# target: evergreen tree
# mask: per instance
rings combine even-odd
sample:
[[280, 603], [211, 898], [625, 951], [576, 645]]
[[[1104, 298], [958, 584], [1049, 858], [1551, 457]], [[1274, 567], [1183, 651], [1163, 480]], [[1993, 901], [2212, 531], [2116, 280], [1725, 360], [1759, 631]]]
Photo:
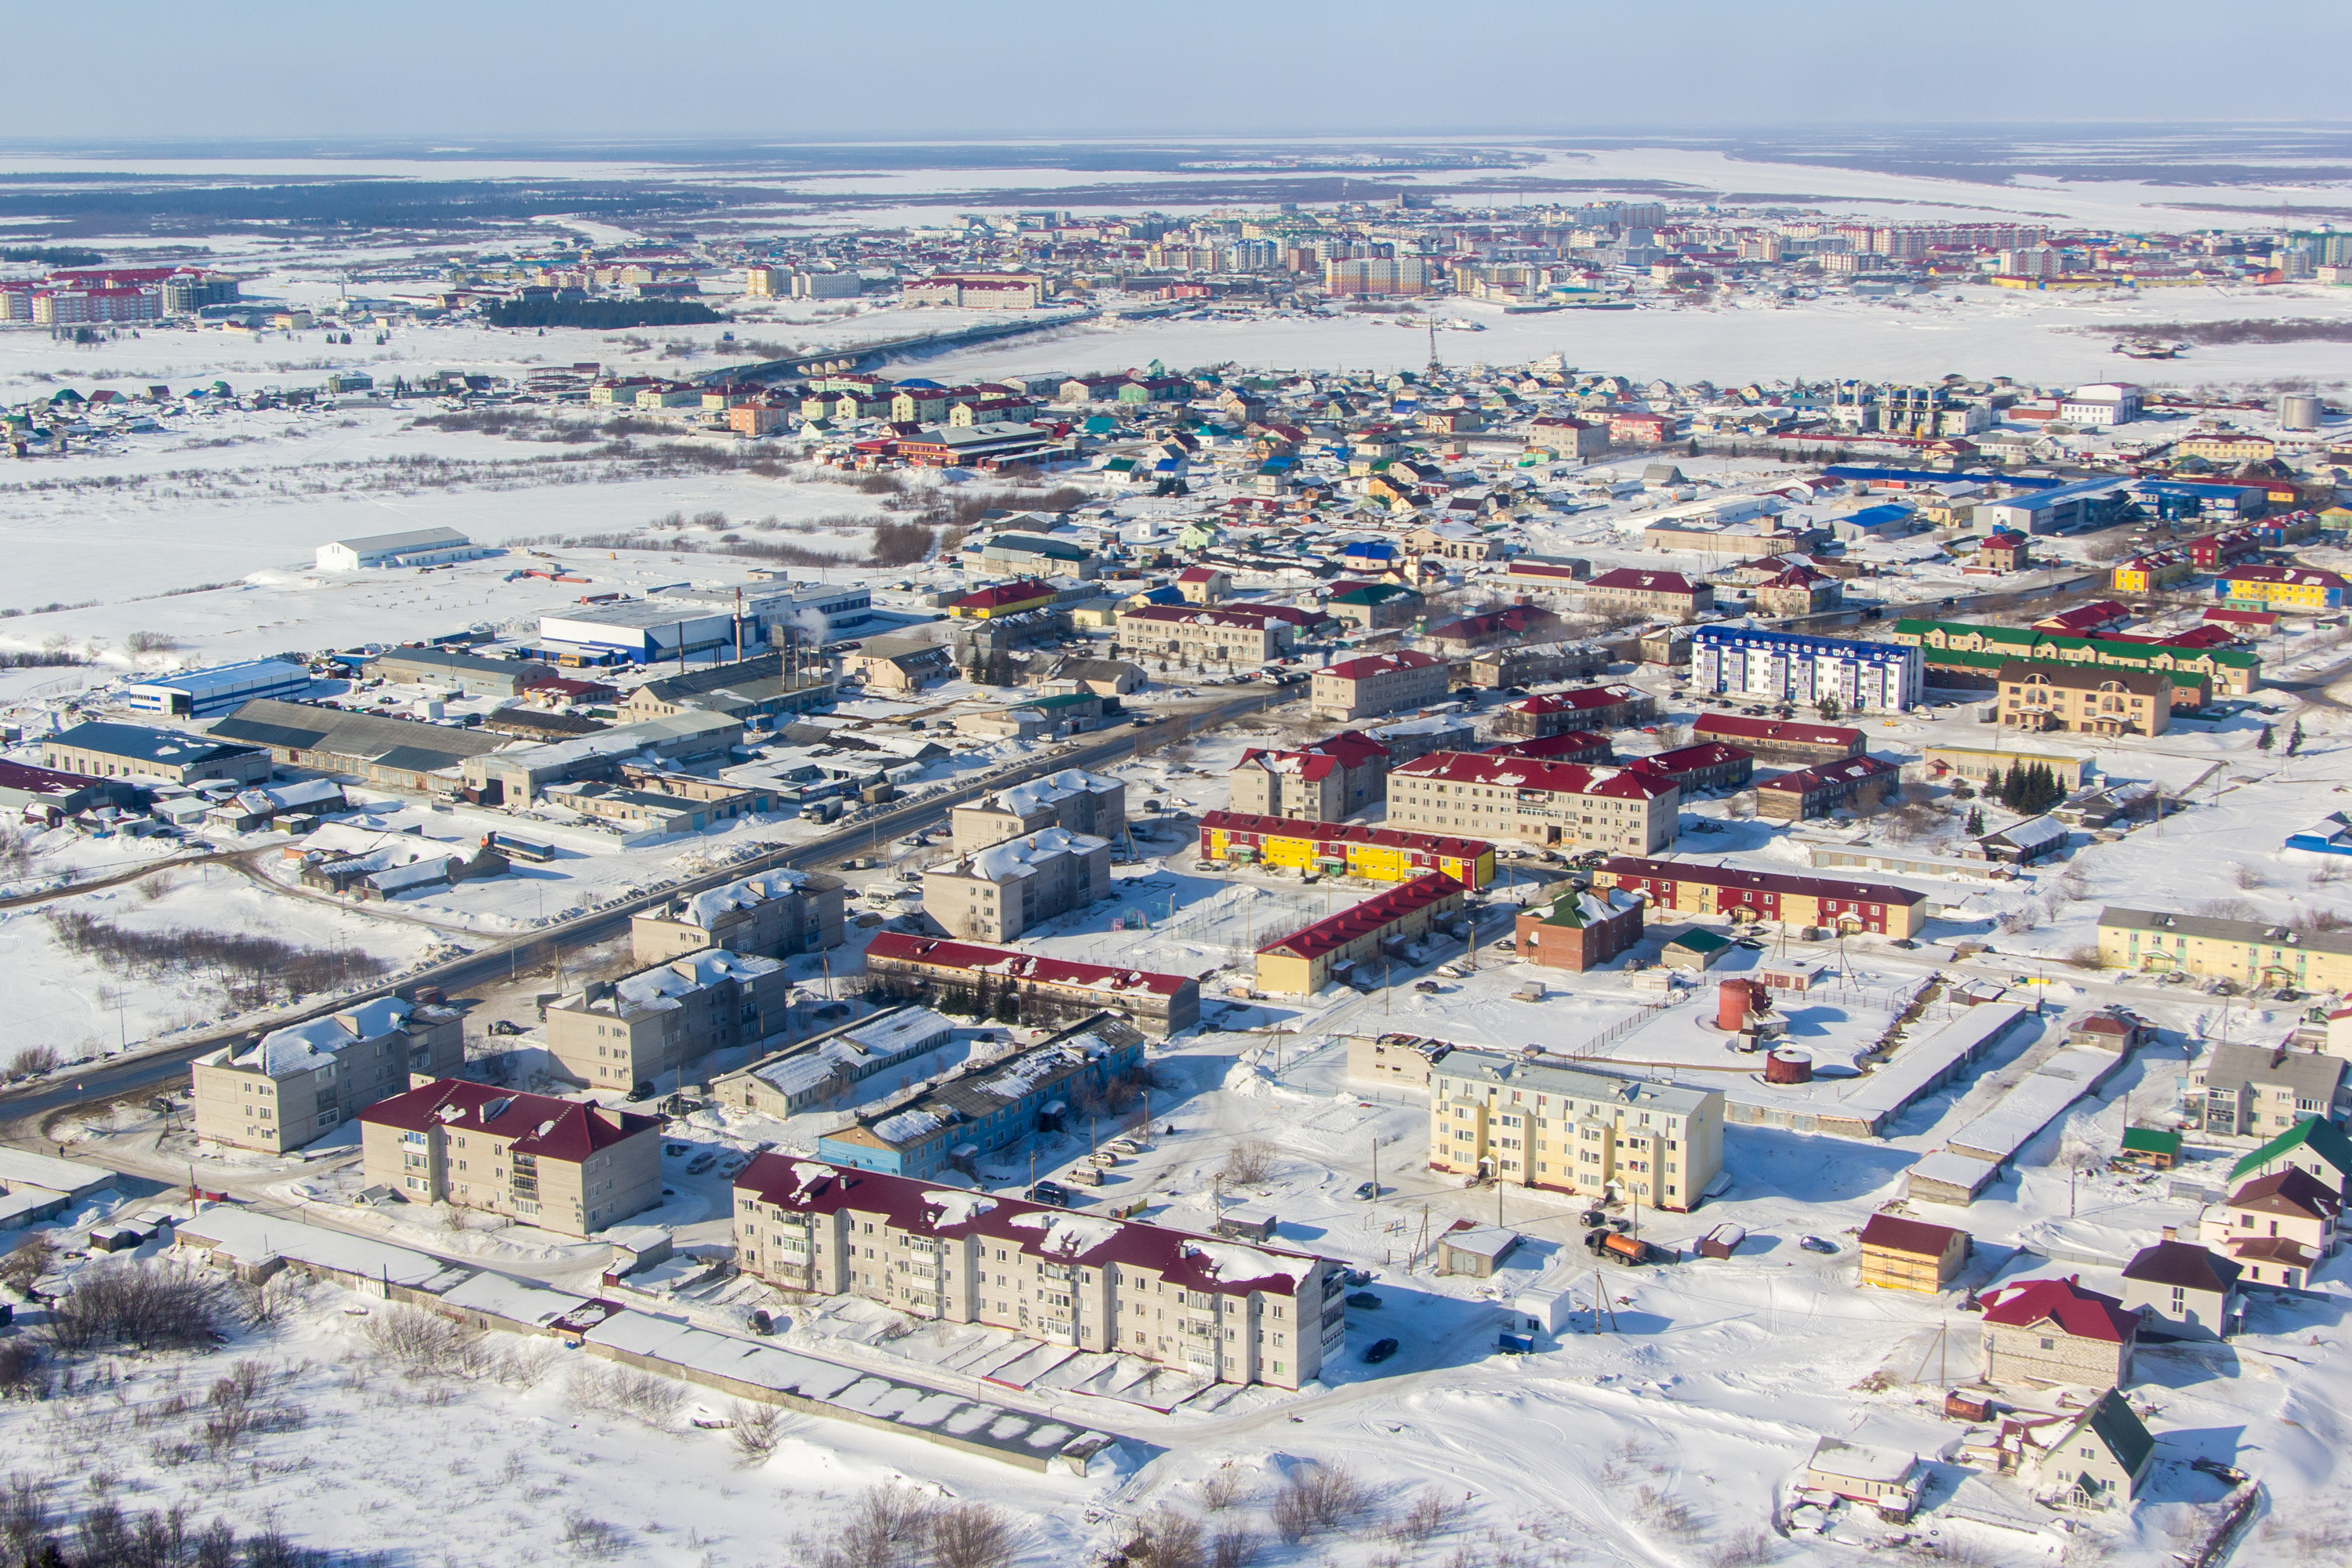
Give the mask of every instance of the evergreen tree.
[[2013, 761], [2001, 777], [1997, 796], [2003, 805], [2012, 810], [2017, 809], [2021, 789], [2022, 763]]
[[2263, 726], [2257, 743], [2258, 750], [2267, 752], [2273, 749], [2274, 742], [2274, 726], [2266, 723]]
[[1981, 807], [1971, 806], [1966, 819], [1965, 831], [1972, 837], [1983, 836], [1985, 830], [1985, 824]]
[[2297, 753], [2303, 740], [2303, 728], [2298, 717], [2291, 726], [2285, 748], [2285, 755], [2292, 757]]

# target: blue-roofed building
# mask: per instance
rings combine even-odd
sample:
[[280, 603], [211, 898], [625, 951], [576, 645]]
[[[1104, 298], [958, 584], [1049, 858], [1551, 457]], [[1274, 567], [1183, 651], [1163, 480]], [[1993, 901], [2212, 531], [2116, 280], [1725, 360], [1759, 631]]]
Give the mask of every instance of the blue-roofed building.
[[[1860, 465], [1832, 465], [1824, 470], [1825, 477], [1885, 489], [1935, 488], [1970, 479], [1971, 476], [1953, 472]], [[2003, 477], [2001, 482], [2014, 488], [2032, 489], [2058, 488], [2067, 481], [2046, 476]]]
[[2256, 487], [2173, 479], [2141, 479], [2133, 488], [2134, 492], [2158, 518], [2168, 521], [2207, 517], [2223, 522], [2257, 518], [2267, 510], [2268, 496], [2264, 489]]
[[1829, 525], [1834, 538], [1848, 542], [1874, 539], [1901, 537], [1912, 531], [1915, 512], [1912, 508], [1897, 503], [1883, 503], [1831, 520]]
[[312, 678], [307, 666], [285, 660], [256, 660], [156, 677], [128, 687], [122, 695], [123, 705], [131, 710], [170, 717], [206, 717], [228, 711], [251, 698], [292, 699], [302, 696]]
[[1848, 712], [1906, 711], [1922, 703], [1924, 693], [1924, 656], [1917, 646], [1775, 631], [1746, 625], [1702, 625], [1693, 633], [1693, 684], [1696, 694], [1753, 702], [1815, 704], [1831, 696]]

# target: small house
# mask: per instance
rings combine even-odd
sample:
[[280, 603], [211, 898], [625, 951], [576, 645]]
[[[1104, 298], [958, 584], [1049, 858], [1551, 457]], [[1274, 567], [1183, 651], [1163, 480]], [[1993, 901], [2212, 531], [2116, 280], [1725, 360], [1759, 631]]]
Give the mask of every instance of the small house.
[[2069, 1426], [2052, 1436], [2034, 1466], [2037, 1496], [2063, 1507], [2104, 1509], [2127, 1505], [2137, 1498], [2155, 1462], [2155, 1438], [2118, 1390], [2109, 1388]]
[[2090, 1014], [2077, 1024], [2069, 1041], [2071, 1046], [2128, 1055], [2153, 1034], [2153, 1030], [2134, 1016], [2120, 1008], [2110, 1007]]
[[1706, 929], [1694, 927], [1667, 944], [1662, 952], [1662, 962], [1669, 968], [1695, 971], [1705, 971], [1731, 949], [1729, 939]]
[[2335, 1252], [2342, 1203], [2341, 1189], [2329, 1187], [2303, 1169], [2291, 1167], [2241, 1184], [2223, 1203], [2210, 1205], [2200, 1218], [2200, 1241], [2223, 1251], [2244, 1268], [2247, 1282], [2298, 1288], [2307, 1283], [2311, 1270]]
[[1916, 1455], [1909, 1451], [1846, 1442], [1836, 1437], [1820, 1437], [1800, 1483], [1806, 1489], [1874, 1506], [1885, 1518], [1898, 1521], [1908, 1518], [1917, 1500], [1920, 1469]]
[[2232, 1184], [2278, 1174], [2287, 1170], [2300, 1170], [2340, 1195], [2352, 1192], [2352, 1140], [2334, 1123], [2322, 1117], [2310, 1117], [2294, 1124], [2236, 1163], [2230, 1174]]
[[1499, 1226], [1479, 1225], [1463, 1218], [1438, 1239], [1438, 1274], [1461, 1275], [1475, 1278], [1490, 1278], [1520, 1245], [1520, 1236]]
[[2213, 1339], [2227, 1335], [2236, 1316], [2242, 1266], [2200, 1245], [2168, 1238], [2140, 1250], [2124, 1268], [2123, 1305], [2139, 1313], [2149, 1328], [2174, 1338]]
[[1940, 1291], [1956, 1277], [1970, 1255], [1971, 1237], [1965, 1231], [1881, 1213], [1874, 1215], [1860, 1232], [1861, 1262], [1860, 1283], [1930, 1293]]
[[2178, 1165], [2182, 1140], [2177, 1130], [2134, 1126], [2125, 1130], [2117, 1159], [2119, 1163], [2136, 1165], [2150, 1171], [2169, 1171]]

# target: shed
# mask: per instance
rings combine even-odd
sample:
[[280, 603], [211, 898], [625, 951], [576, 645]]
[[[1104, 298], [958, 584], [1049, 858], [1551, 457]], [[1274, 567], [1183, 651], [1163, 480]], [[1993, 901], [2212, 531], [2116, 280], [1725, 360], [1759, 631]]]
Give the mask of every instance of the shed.
[[1968, 1232], [1881, 1213], [1873, 1215], [1860, 1231], [1861, 1283], [1932, 1293], [1940, 1289], [1955, 1277], [1969, 1256], [1972, 1241]]
[[2182, 1137], [2178, 1130], [2135, 1126], [2126, 1129], [2123, 1133], [2118, 1159], [2123, 1162], [2141, 1165], [2150, 1170], [2169, 1171], [2179, 1163]]
[[1703, 972], [1728, 952], [1732, 944], [1728, 939], [1704, 928], [1693, 928], [1668, 943], [1663, 951], [1662, 961], [1667, 967]]
[[1946, 1150], [1938, 1150], [1920, 1158], [1906, 1173], [1906, 1197], [1914, 1200], [1965, 1207], [1998, 1177], [1999, 1163]]
[[1572, 1289], [1577, 1270], [1573, 1265], [1564, 1265], [1547, 1271], [1539, 1279], [1513, 1297], [1506, 1306], [1502, 1331], [1556, 1335], [1567, 1330], [1579, 1305]]
[[1271, 1209], [1255, 1205], [1238, 1205], [1219, 1214], [1214, 1226], [1217, 1234], [1229, 1239], [1245, 1239], [1262, 1242], [1272, 1241], [1277, 1223], [1276, 1214]]
[[1746, 1237], [1746, 1231], [1742, 1226], [1729, 1221], [1717, 1226], [1703, 1237], [1698, 1245], [1698, 1252], [1702, 1258], [1723, 1259], [1732, 1258]]
[[1517, 1234], [1497, 1226], [1479, 1225], [1465, 1219], [1458, 1221], [1440, 1237], [1438, 1250], [1438, 1272], [1443, 1275], [1465, 1275], [1475, 1278], [1490, 1278], [1517, 1248], [1522, 1239]]

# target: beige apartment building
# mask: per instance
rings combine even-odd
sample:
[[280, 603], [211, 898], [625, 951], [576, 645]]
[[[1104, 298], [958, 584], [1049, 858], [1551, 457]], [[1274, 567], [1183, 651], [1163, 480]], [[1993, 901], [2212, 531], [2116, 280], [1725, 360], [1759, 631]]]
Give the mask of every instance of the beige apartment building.
[[672, 900], [667, 905], [632, 917], [632, 952], [638, 964], [660, 963], [711, 948], [767, 959], [829, 950], [844, 941], [845, 889], [840, 879], [823, 873], [777, 868], [698, 894]]
[[1143, 605], [1121, 611], [1118, 622], [1118, 649], [1126, 658], [1167, 658], [1184, 664], [1230, 663], [1236, 666], [1259, 666], [1290, 649], [1297, 627], [1293, 621], [1254, 607], [1229, 605], [1198, 607], [1188, 605]]
[[691, 1066], [714, 1050], [758, 1043], [784, 1022], [790, 984], [782, 962], [711, 948], [650, 967], [615, 981], [595, 981], [546, 1008], [546, 1047], [567, 1077], [594, 1090], [626, 1090]]
[[1406, 650], [1348, 660], [1314, 671], [1310, 687], [1310, 709], [1317, 717], [1344, 721], [1377, 715], [1443, 700], [1448, 692], [1449, 664], [1434, 655]]
[[1388, 781], [1389, 825], [1406, 831], [1516, 838], [1548, 847], [1595, 848], [1645, 856], [1674, 842], [1678, 831], [1679, 787], [1657, 774], [1632, 768], [1549, 763], [1512, 757], [1447, 752], [1424, 756], [1391, 772]]
[[2034, 732], [2055, 731], [2112, 735], [2158, 735], [2167, 731], [2175, 700], [2174, 688], [2167, 674], [2099, 668], [2079, 669], [2053, 663], [2012, 660], [2002, 665], [1997, 675], [2001, 726]]
[[1124, 834], [1127, 817], [1124, 782], [1068, 768], [984, 796], [971, 804], [954, 807], [950, 814], [952, 847], [960, 856], [1015, 837], [1055, 826], [1071, 833], [1116, 839]]
[[742, 1271], [785, 1289], [872, 1299], [919, 1321], [981, 1323], [1082, 1351], [1129, 1355], [1208, 1382], [1301, 1387], [1345, 1348], [1344, 1271], [1339, 1264], [1318, 1257], [939, 1186], [934, 1183], [763, 1153], [735, 1177], [735, 1238]]
[[1111, 846], [1108, 840], [1055, 827], [1006, 840], [926, 870], [922, 884], [925, 913], [953, 938], [987, 942], [1010, 942], [1035, 925], [1110, 896]]
[[195, 1131], [200, 1141], [276, 1154], [305, 1147], [373, 1103], [406, 1090], [414, 1075], [438, 1077], [457, 1072], [464, 1064], [462, 1015], [436, 1005], [419, 1007], [395, 997], [373, 1000], [324, 1017], [269, 1032], [249, 1046], [224, 1047], [196, 1058], [191, 1068]]
[[361, 1115], [363, 1179], [414, 1203], [435, 1203], [492, 1213], [563, 1235], [586, 1236], [662, 1202], [659, 1119], [559, 1098], [523, 1093], [444, 1078], [377, 1103]]
[[1601, 1074], [1509, 1055], [1454, 1048], [1438, 1058], [1431, 1072], [1430, 1163], [1433, 1169], [1593, 1198], [1630, 1196], [1646, 1206], [1680, 1212], [1695, 1207], [1721, 1171], [1725, 1097], [1720, 1089], [1688, 1088]]

